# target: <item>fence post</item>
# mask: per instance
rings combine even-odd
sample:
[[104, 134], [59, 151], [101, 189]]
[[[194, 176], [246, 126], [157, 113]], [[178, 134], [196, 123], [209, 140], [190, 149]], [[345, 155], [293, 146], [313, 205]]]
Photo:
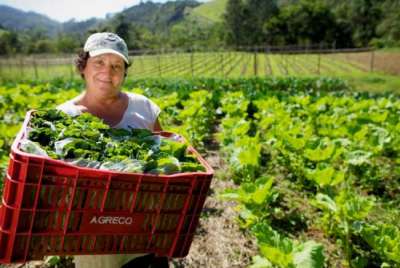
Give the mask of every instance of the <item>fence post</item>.
[[20, 61], [19, 59], [20, 67], [20, 73], [22, 79], [24, 75], [23, 64], [23, 58], [24, 57], [20, 56]]
[[374, 70], [374, 63], [375, 53], [374, 48], [371, 52], [370, 59], [370, 72], [373, 72]]
[[4, 59], [0, 58], [0, 80], [3, 76], [3, 60]]
[[265, 48], [265, 72], [266, 76], [271, 75], [271, 76], [273, 75], [272, 70], [271, 64], [270, 61], [270, 49], [268, 45]]
[[258, 51], [257, 47], [254, 47], [253, 52], [254, 50], [254, 75], [257, 76], [258, 76], [258, 70], [257, 55]]
[[283, 68], [284, 68], [285, 75], [288, 75], [289, 74], [288, 69], [287, 57], [286, 54], [283, 53], [287, 51], [283, 51], [281, 48], [281, 51], [280, 51], [283, 64]]
[[162, 77], [161, 65], [161, 61], [160, 56], [161, 50], [159, 50], [157, 54], [158, 65], [159, 77]]
[[179, 67], [177, 66], [181, 66], [179, 64], [179, 58], [180, 60], [179, 56], [180, 57], [178, 52], [177, 49], [174, 49], [174, 53], [175, 63], [176, 68], [173, 69], [173, 75], [176, 76], [177, 76], [179, 72]]
[[[52, 73], [50, 69], [49, 60], [49, 56], [47, 53], [45, 57], [46, 61], [46, 74], [48, 74], [48, 75]], [[52, 79], [49, 77], [45, 76], [45, 79]]]
[[70, 71], [70, 79], [73, 80], [75, 75], [75, 64], [73, 64], [73, 59], [71, 59], [70, 68], [69, 67]]
[[194, 76], [194, 55], [193, 48], [191, 48], [190, 51], [190, 59], [191, 73], [192, 79]]
[[36, 80], [40, 79], [39, 78], [38, 74], [38, 70], [36, 60], [34, 56], [32, 59], [33, 60], [34, 74]]
[[321, 61], [321, 57], [322, 43], [320, 43], [318, 53], [318, 63], [317, 70], [317, 74], [320, 75]]
[[[7, 60], [5, 64], [7, 67], [8, 65], [8, 76], [10, 76], [15, 73], [16, 73], [16, 66], [12, 66], [11, 63], [13, 62], [11, 62], [9, 57], [7, 55]], [[14, 73], [13, 71], [13, 67], [15, 67]]]
[[220, 56], [221, 66], [220, 64], [221, 68], [221, 77], [224, 77], [224, 60], [223, 51], [221, 51]]
[[145, 53], [146, 52], [142, 52], [144, 53], [140, 55], [139, 56], [140, 64], [140, 68], [142, 75], [145, 73], [145, 69], [144, 64], [143, 55]]
[[317, 67], [317, 74], [320, 75], [320, 69], [321, 61], [321, 57], [320, 52], [318, 52], [318, 56]]

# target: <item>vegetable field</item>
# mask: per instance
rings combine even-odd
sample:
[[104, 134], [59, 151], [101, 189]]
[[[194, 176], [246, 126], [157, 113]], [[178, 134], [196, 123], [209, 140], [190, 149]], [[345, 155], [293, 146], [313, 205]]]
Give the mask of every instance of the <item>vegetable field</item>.
[[[211, 77], [230, 78], [278, 76], [317, 76], [321, 75], [335, 76], [350, 75], [354, 76], [367, 75], [373, 71], [386, 73], [394, 75], [399, 73], [390, 65], [397, 66], [397, 61], [390, 61], [390, 57], [398, 57], [394, 52], [391, 56], [386, 53], [376, 52], [348, 53], [333, 53], [329, 50], [307, 52], [301, 53], [294, 51], [289, 51], [278, 54], [256, 49], [251, 52], [225, 51], [224, 50], [212, 52], [208, 51], [198, 51], [191, 53], [183, 51], [145, 51], [133, 52], [131, 59], [133, 64], [129, 71], [129, 77], [140, 78], [181, 77], [185, 78], [202, 77]], [[55, 57], [48, 55], [37, 57], [0, 58], [0, 78], [8, 81], [33, 79], [48, 79], [57, 78], [70, 79], [79, 78], [72, 64], [75, 55], [67, 55]]]
[[151, 56], [138, 56], [134, 58], [134, 63], [131, 74], [136, 77], [174, 77], [178, 76], [189, 77], [226, 77], [230, 78], [260, 76], [276, 76], [297, 75], [301, 76], [320, 75], [341, 75], [349, 72], [356, 73], [362, 73], [366, 71], [359, 66], [353, 65], [341, 59], [327, 55], [311, 54], [274, 54], [239, 52], [220, 52], [218, 53], [193, 53], [167, 54]]
[[[257, 241], [258, 253], [249, 261], [244, 259], [241, 266], [260, 267], [400, 267], [400, 98], [396, 95], [388, 93], [377, 94], [353, 91], [343, 80], [332, 78], [208, 79], [195, 80], [153, 79], [126, 81], [125, 90], [143, 94], [154, 100], [162, 108], [161, 121], [164, 129], [182, 134], [205, 156], [216, 151], [224, 165], [216, 173], [215, 180], [232, 181], [234, 186], [227, 189], [218, 189], [217, 195], [221, 202], [235, 202], [237, 214], [236, 224], [248, 235]], [[82, 83], [74, 81], [56, 80], [48, 83], [33, 82], [29, 84], [15, 83], [6, 83], [0, 86], [0, 156], [4, 169], [11, 143], [28, 109], [51, 107], [75, 96], [82, 90]], [[303, 71], [307, 74], [314, 72], [320, 63], [320, 73], [363, 72], [354, 66], [340, 67], [340, 60], [328, 57], [318, 59], [318, 55], [307, 56], [297, 55], [286, 56], [285, 61], [279, 60], [279, 55], [265, 57], [257, 56], [256, 72], [261, 74], [276, 73], [290, 74]], [[209, 55], [203, 59], [198, 55], [196, 64], [204, 69], [211, 76], [219, 72], [224, 73], [228, 77], [251, 74], [251, 64], [243, 65], [245, 61], [254, 63], [254, 54], [236, 53], [234, 55], [224, 54]], [[180, 73], [190, 75], [190, 55], [181, 54], [181, 61], [171, 64], [171, 73], [165, 73], [166, 78]], [[135, 72], [138, 77], [157, 72], [153, 64], [137, 59]], [[209, 67], [221, 61], [225, 63], [223, 70]], [[155, 56], [153, 60], [163, 65], [168, 64]]]

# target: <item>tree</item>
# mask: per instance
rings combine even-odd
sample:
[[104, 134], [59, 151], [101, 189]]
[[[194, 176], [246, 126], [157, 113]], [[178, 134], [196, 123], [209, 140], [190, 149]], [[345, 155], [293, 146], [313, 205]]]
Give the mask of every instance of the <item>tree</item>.
[[396, 0], [387, 0], [382, 4], [381, 8], [381, 12], [383, 15], [383, 19], [379, 23], [377, 27], [377, 35], [381, 37], [384, 45], [393, 46], [400, 46], [400, 22], [399, 18], [400, 10], [400, 2]]
[[221, 30], [221, 24], [216, 23], [211, 25], [204, 23], [198, 23], [198, 21], [194, 19], [186, 18], [184, 21], [176, 24], [172, 27], [169, 33], [168, 39], [168, 43], [170, 47], [190, 48], [198, 46], [199, 47], [216, 47], [218, 44], [221, 45], [221, 40], [220, 36], [222, 35]]
[[244, 13], [244, 6], [241, 0], [228, 0], [224, 17], [227, 30], [226, 36], [228, 45], [239, 45], [243, 44], [244, 32], [243, 21], [246, 19]]
[[123, 14], [119, 14], [116, 18], [116, 20], [115, 33], [119, 35], [122, 39], [124, 39], [128, 46], [129, 47], [131, 43], [130, 36], [130, 26], [128, 22], [126, 20], [124, 15]]
[[55, 52], [55, 48], [54, 41], [49, 39], [43, 39], [35, 42], [34, 47], [34, 51], [31, 52], [35, 53], [51, 53]]
[[264, 23], [273, 17], [278, 14], [279, 11], [276, 0], [271, 0], [267, 1], [263, 0], [247, 0], [243, 10], [245, 19], [243, 22], [246, 42], [247, 45], [260, 45], [264, 43], [268, 38], [264, 35], [263, 29]]
[[58, 52], [67, 53], [75, 52], [76, 50], [80, 48], [80, 44], [79, 39], [71, 35], [63, 34], [59, 34], [56, 40], [55, 39], [56, 45], [56, 49]]
[[144, 28], [134, 25], [131, 24], [131, 26], [129, 32], [129, 41], [128, 48], [132, 50], [134, 50], [141, 49], [146, 47], [146, 45], [143, 39], [143, 37], [145, 30]]
[[276, 16], [267, 21], [264, 26], [264, 32], [267, 37], [267, 41], [273, 44], [283, 45], [284, 44], [302, 44], [302, 45], [323, 43], [332, 43], [339, 39], [340, 40], [344, 39], [340, 35], [345, 35], [348, 37], [343, 26], [336, 23], [336, 18], [324, 1], [318, 0], [302, 0], [297, 3], [285, 6], [281, 9], [279, 15]]
[[[349, 14], [351, 23], [354, 27], [353, 36], [354, 43], [358, 46], [367, 46], [369, 42], [372, 38], [376, 36], [376, 29], [382, 15], [377, 5], [377, 1], [367, 0], [354, 0], [350, 1], [350, 5]], [[398, 20], [398, 13], [397, 18]]]
[[4, 30], [0, 30], [0, 55], [6, 55], [15, 54], [20, 46], [17, 34], [14, 32], [12, 32]]
[[232, 43], [235, 45], [261, 45], [268, 39], [264, 34], [263, 29], [264, 23], [278, 13], [277, 0], [264, 1], [266, 0], [229, 0], [226, 9], [225, 17], [225, 22], [228, 30], [227, 35], [227, 41]]

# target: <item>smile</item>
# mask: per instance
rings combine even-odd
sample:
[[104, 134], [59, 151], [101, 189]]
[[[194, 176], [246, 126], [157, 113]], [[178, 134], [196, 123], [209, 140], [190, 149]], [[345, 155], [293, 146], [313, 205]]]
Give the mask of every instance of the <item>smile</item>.
[[111, 80], [107, 81], [109, 80], [96, 80], [102, 83], [112, 83], [112, 81]]

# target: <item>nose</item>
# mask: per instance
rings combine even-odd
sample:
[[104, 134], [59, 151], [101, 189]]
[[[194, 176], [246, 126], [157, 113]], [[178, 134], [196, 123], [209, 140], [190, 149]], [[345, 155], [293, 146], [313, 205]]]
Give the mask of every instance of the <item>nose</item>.
[[102, 67], [101, 72], [103, 78], [108, 80], [112, 77], [113, 71], [111, 65], [106, 64]]
[[104, 72], [105, 72], [110, 75], [111, 75], [113, 70], [111, 65], [107, 64], [104, 66]]

